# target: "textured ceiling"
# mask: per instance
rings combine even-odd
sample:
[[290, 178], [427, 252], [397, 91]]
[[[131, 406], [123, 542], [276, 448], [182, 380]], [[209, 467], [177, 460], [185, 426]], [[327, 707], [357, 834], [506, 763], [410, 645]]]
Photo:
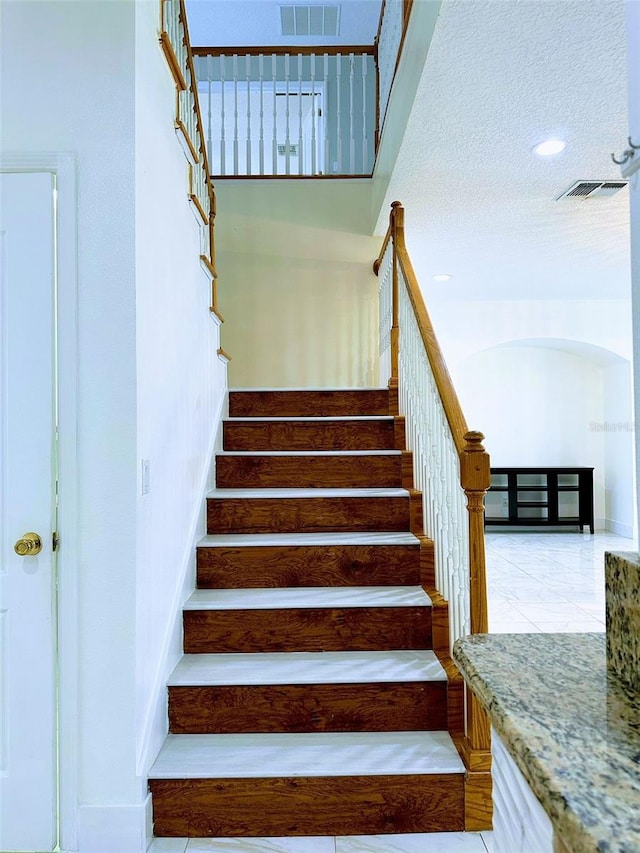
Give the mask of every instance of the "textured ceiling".
[[[628, 298], [630, 293], [628, 188], [608, 200], [554, 200], [576, 180], [621, 178], [609, 154], [623, 150], [628, 136], [624, 7], [620, 0], [444, 0], [408, 127], [376, 232], [385, 232], [388, 206], [395, 197], [405, 205], [409, 249], [427, 299], [541, 299]], [[531, 154], [534, 144], [554, 135], [568, 141], [565, 153], [546, 160]], [[430, 276], [447, 272], [454, 277], [447, 283], [434, 283]]]
[[[279, 3], [275, 0], [186, 0], [191, 42], [195, 46], [244, 46], [307, 45], [316, 43], [317, 39], [301, 36], [281, 36]], [[336, 4], [340, 6], [340, 31], [338, 37], [322, 37], [322, 44], [330, 45], [351, 44], [373, 44], [377, 30], [382, 0], [282, 0], [282, 5], [311, 5]]]

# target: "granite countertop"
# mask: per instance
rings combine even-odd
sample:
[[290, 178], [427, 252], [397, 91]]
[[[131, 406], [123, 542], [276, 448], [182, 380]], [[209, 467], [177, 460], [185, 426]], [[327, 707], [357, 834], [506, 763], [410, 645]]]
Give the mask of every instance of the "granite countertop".
[[557, 834], [571, 852], [602, 851], [609, 853], [640, 853], [640, 695], [619, 681], [607, 665], [605, 633], [595, 634], [476, 635], [457, 641], [453, 655], [467, 682], [488, 712], [493, 726], [551, 820]]

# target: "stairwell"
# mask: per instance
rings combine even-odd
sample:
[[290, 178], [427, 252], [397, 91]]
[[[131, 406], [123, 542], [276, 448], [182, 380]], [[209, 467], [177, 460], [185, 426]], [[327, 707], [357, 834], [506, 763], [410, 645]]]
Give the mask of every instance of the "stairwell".
[[216, 488], [207, 499], [207, 534], [197, 548], [197, 589], [184, 606], [184, 655], [169, 680], [169, 735], [150, 773], [155, 835], [186, 837], [340, 835], [451, 831], [465, 829], [465, 768], [456, 747], [463, 735], [463, 683], [449, 656], [448, 605], [434, 589], [434, 544], [423, 536], [421, 495], [413, 489], [411, 455], [405, 451], [404, 425], [386, 388], [355, 391], [231, 391], [229, 418], [224, 424], [224, 452], [216, 457]]

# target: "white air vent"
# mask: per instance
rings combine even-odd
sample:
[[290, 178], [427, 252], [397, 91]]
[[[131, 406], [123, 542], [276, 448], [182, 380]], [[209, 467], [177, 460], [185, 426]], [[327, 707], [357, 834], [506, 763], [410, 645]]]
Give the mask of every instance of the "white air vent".
[[277, 144], [278, 152], [279, 156], [285, 156], [289, 153], [289, 156], [296, 157], [298, 154], [298, 148], [297, 144], [289, 144], [288, 146], [285, 144]]
[[559, 196], [556, 200], [567, 198], [583, 199], [608, 198], [615, 194], [628, 185], [628, 181], [586, 181], [582, 180], [575, 183], [567, 190]]
[[280, 5], [281, 31], [283, 36], [339, 36], [339, 5]]

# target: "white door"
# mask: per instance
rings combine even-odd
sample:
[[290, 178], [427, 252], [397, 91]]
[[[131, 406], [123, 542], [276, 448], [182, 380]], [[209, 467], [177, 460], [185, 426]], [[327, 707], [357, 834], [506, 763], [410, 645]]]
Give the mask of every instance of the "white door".
[[[52, 851], [57, 844], [56, 771], [56, 721], [55, 558], [52, 542], [55, 525], [55, 382], [54, 359], [55, 228], [53, 175], [41, 173], [2, 173], [0, 177], [0, 543], [2, 557], [0, 565], [0, 851]], [[42, 545], [39, 554], [32, 538], [24, 534], [37, 534]]]

